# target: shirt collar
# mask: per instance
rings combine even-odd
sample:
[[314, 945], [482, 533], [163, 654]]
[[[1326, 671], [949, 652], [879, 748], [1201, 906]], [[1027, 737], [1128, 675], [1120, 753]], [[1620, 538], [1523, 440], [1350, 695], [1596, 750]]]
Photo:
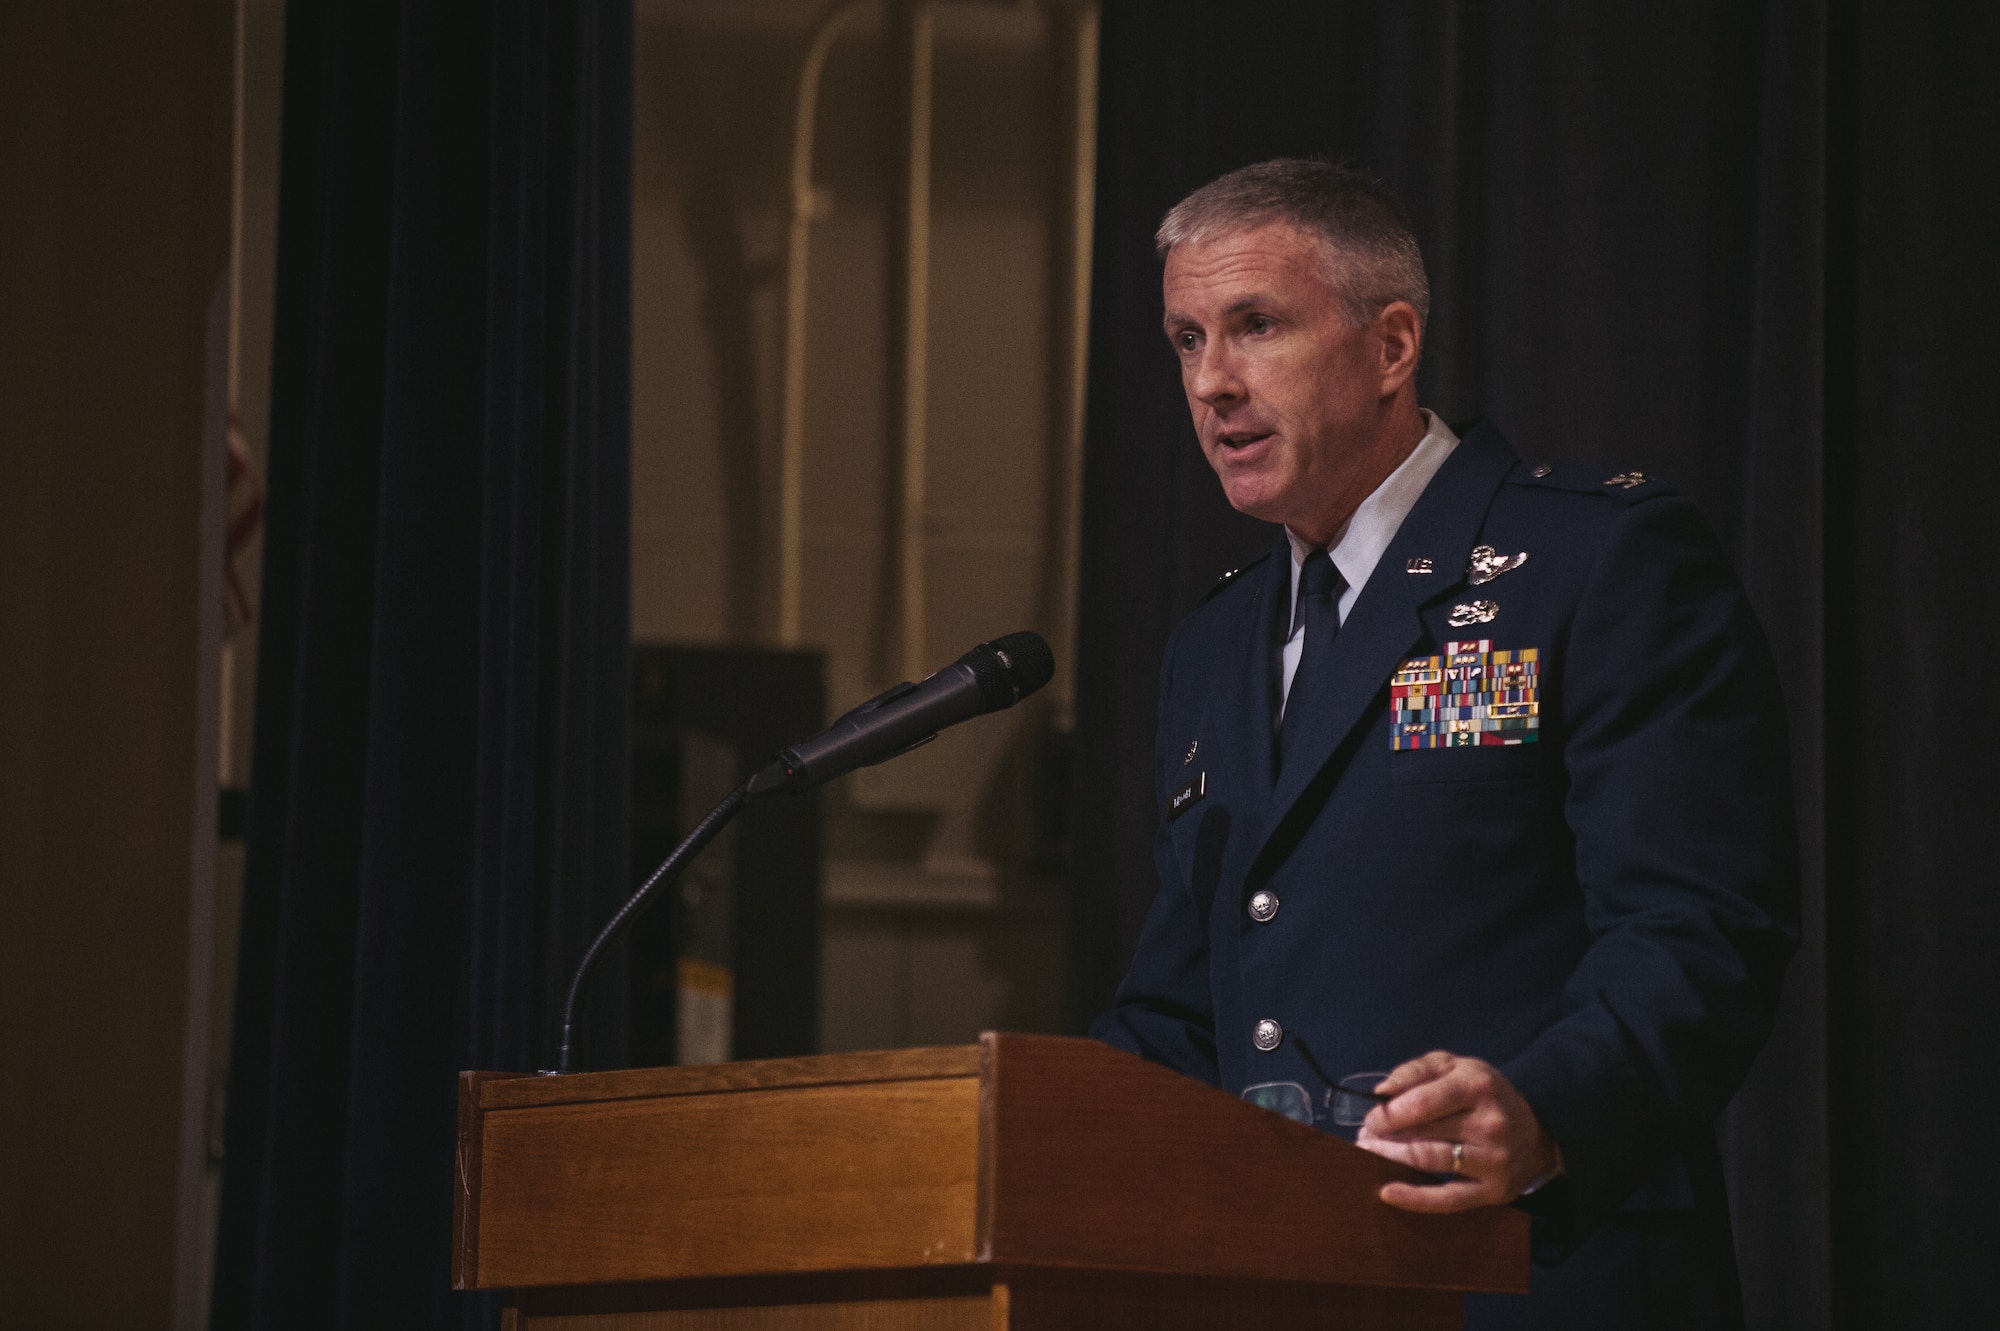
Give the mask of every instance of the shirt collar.
[[[1358, 594], [1429, 482], [1460, 440], [1432, 410], [1422, 409], [1429, 428], [1405, 460], [1357, 507], [1329, 546], [1329, 555], [1348, 587]], [[1301, 540], [1287, 528], [1296, 585], [1298, 568], [1316, 547]]]

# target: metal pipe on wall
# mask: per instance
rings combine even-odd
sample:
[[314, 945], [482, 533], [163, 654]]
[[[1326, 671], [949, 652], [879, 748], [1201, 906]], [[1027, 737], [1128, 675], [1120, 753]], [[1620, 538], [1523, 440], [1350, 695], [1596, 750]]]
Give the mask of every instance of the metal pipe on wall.
[[800, 71], [796, 95], [790, 178], [790, 221], [786, 269], [787, 282], [780, 432], [778, 641], [781, 646], [796, 647], [801, 642], [803, 587], [803, 473], [806, 349], [811, 225], [827, 212], [825, 196], [812, 185], [812, 165], [820, 79], [833, 44], [843, 28], [870, 5], [870, 0], [855, 0], [830, 7], [816, 24]]
[[1042, 609], [1043, 627], [1054, 648], [1058, 669], [1049, 694], [1058, 726], [1067, 727], [1075, 696], [1075, 647], [1078, 630], [1080, 574], [1080, 520], [1087, 378], [1097, 132], [1099, 9], [1095, 2], [1053, 8], [1059, 77], [1066, 91], [1067, 124], [1058, 129], [1064, 136], [1052, 304], [1050, 361], [1052, 397], [1048, 515]]
[[[898, 290], [890, 520], [886, 620], [880, 668], [919, 679], [928, 669], [926, 612], [929, 329], [934, 50], [934, 0], [902, 0], [889, 10], [905, 60], [902, 115], [906, 152], [900, 193]], [[1080, 500], [1095, 163], [1098, 41], [1098, 7], [1084, 4], [1051, 6], [1061, 23], [1063, 78], [1070, 92], [1064, 210], [1059, 219], [1059, 306], [1052, 321], [1054, 382], [1047, 569], [1042, 599], [1046, 626], [1055, 635], [1064, 667], [1054, 693], [1060, 705], [1073, 696], [1073, 647], [1077, 601]], [[789, 648], [801, 643], [803, 603], [803, 487], [810, 230], [827, 211], [827, 198], [811, 182], [820, 77], [837, 35], [873, 1], [852, 0], [828, 8], [813, 30], [797, 85], [790, 179], [790, 208], [780, 435], [778, 641]]]
[[897, 396], [898, 488], [895, 532], [897, 607], [904, 676], [918, 680], [929, 672], [926, 648], [926, 563], [928, 328], [930, 267], [934, 20], [932, 0], [914, 0], [899, 9], [907, 22], [906, 157], [903, 187], [900, 365]]

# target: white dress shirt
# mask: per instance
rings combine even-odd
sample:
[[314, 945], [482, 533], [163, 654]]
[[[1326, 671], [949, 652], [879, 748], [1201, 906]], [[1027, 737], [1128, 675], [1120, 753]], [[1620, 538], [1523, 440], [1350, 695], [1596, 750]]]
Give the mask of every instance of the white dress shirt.
[[[1356, 509], [1328, 546], [1330, 558], [1346, 584], [1338, 603], [1338, 616], [1342, 624], [1381, 557], [1426, 486], [1460, 440], [1436, 414], [1424, 408], [1428, 430], [1409, 455]], [[1292, 613], [1288, 637], [1283, 648], [1276, 725], [1281, 725], [1285, 703], [1304, 648], [1304, 620], [1298, 597], [1303, 561], [1317, 548], [1286, 529], [1292, 553], [1291, 593]]]

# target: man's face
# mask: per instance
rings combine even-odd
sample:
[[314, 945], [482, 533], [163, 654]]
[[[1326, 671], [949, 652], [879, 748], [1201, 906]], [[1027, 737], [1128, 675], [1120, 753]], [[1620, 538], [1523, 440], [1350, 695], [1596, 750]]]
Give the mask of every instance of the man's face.
[[1354, 469], [1378, 430], [1386, 384], [1380, 339], [1368, 328], [1354, 328], [1343, 320], [1337, 292], [1327, 279], [1322, 242], [1286, 224], [1272, 224], [1169, 251], [1164, 274], [1165, 329], [1179, 358], [1184, 387], [1200, 443], [1232, 506], [1259, 519], [1282, 523], [1313, 539], [1329, 506], [1338, 509]]

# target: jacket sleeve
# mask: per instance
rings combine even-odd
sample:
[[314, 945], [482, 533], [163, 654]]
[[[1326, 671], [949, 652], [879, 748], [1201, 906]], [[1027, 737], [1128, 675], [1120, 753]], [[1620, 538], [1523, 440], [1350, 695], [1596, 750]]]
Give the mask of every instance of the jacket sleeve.
[[[1091, 1022], [1091, 1036], [1215, 1086], [1221, 1083], [1215, 1045], [1206, 920], [1197, 906], [1173, 848], [1163, 816], [1154, 839], [1158, 886], [1139, 940], [1132, 968], [1115, 995], [1114, 1007]], [[1164, 653], [1155, 746], [1154, 793], [1156, 811], [1165, 805], [1164, 745], [1180, 635], [1177, 630]]]
[[1622, 509], [1580, 596], [1568, 638], [1556, 708], [1566, 739], [1566, 809], [1592, 943], [1565, 987], [1563, 1017], [1502, 1069], [1561, 1146], [1568, 1178], [1550, 1197], [1566, 1199], [1565, 1214], [1549, 1217], [1562, 1247], [1572, 1247], [1694, 1136], [1705, 1132], [1739, 1086], [1771, 1026], [1783, 970], [1797, 943], [1798, 864], [1786, 729], [1775, 669], [1741, 586], [1708, 526], [1688, 503], [1665, 495]]

